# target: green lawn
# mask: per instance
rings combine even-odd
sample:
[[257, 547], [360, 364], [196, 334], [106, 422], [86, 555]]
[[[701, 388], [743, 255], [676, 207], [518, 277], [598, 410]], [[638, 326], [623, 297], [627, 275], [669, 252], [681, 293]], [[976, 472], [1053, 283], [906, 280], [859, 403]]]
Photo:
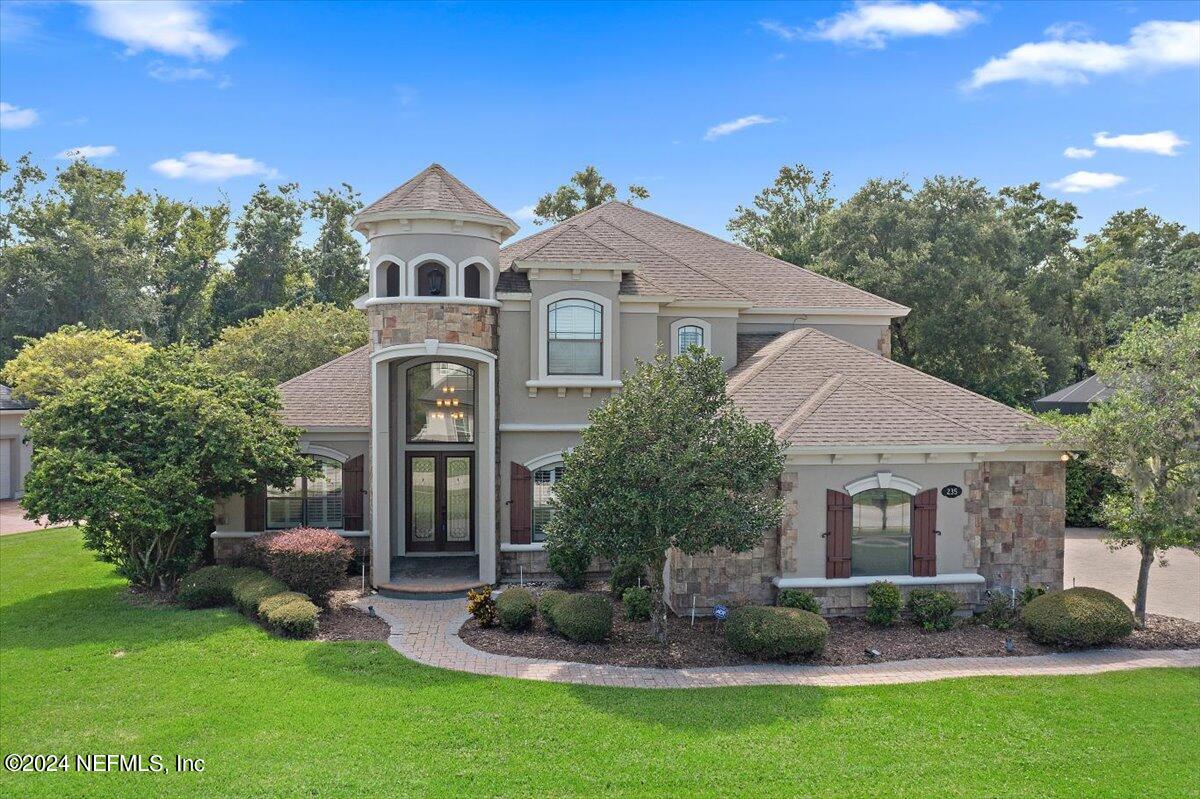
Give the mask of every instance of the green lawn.
[[0, 538], [0, 748], [6, 753], [136, 753], [205, 758], [203, 774], [0, 774], [2, 796], [514, 796], [623, 794], [645, 796], [901, 796], [905, 797], [1200, 796], [1200, 670], [1148, 670], [1091, 677], [983, 679], [852, 689], [766, 688], [660, 692], [577, 687], [472, 676], [414, 665], [380, 643], [326, 644], [275, 639], [231, 611], [194, 611], [135, 605], [108, 567], [81, 550], [78, 532], [70, 528]]

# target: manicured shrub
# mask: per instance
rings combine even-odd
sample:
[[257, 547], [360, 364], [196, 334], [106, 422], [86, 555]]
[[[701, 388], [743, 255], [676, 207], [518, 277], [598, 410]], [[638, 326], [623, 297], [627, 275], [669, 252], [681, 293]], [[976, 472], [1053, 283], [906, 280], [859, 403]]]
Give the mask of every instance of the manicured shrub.
[[824, 648], [829, 629], [825, 620], [818, 615], [807, 611], [793, 608], [748, 606], [733, 610], [729, 615], [725, 625], [725, 640], [735, 651], [757, 659], [776, 659], [811, 656], [820, 653]]
[[611, 633], [613, 620], [611, 603], [606, 597], [595, 594], [571, 594], [566, 596], [554, 606], [553, 615], [556, 630], [565, 637], [576, 642], [596, 643], [601, 641]]
[[792, 608], [806, 611], [820, 615], [821, 608], [817, 600], [811, 593], [798, 589], [783, 589], [778, 593], [777, 606]]
[[271, 574], [281, 580], [294, 590], [307, 594], [314, 601], [323, 605], [327, 603], [329, 593], [345, 581], [349, 564], [353, 557], [353, 547], [341, 536], [329, 530], [312, 528], [297, 528], [271, 536], [264, 545]]
[[907, 609], [914, 622], [927, 631], [943, 631], [952, 628], [954, 624], [953, 615], [958, 606], [958, 598], [948, 591], [924, 589], [915, 589], [910, 592], [907, 602]]
[[1110, 643], [1128, 635], [1133, 630], [1134, 620], [1132, 612], [1119, 598], [1108, 592], [1090, 587], [1076, 587], [1070, 589], [1052, 592], [1031, 600], [1021, 612], [1020, 618], [1032, 638], [1041, 642], [1069, 646], [1092, 646]]
[[635, 586], [626, 588], [622, 596], [622, 602], [624, 607], [625, 619], [633, 621], [649, 621], [652, 612], [651, 593], [649, 588]]
[[523, 631], [528, 629], [532, 624], [536, 609], [536, 605], [533, 596], [529, 590], [520, 587], [504, 589], [496, 601], [496, 610], [500, 625], [505, 629], [511, 631]]
[[555, 589], [551, 589], [541, 593], [538, 604], [539, 613], [550, 630], [556, 630], [556, 624], [554, 616], [555, 611], [560, 602], [567, 597], [570, 596], [567, 592]]
[[1018, 594], [1018, 602], [1022, 608], [1035, 598], [1045, 595], [1047, 591], [1044, 587], [1038, 586], [1026, 585]]
[[231, 595], [234, 603], [242, 613], [252, 617], [256, 616], [259, 604], [265, 598], [285, 592], [289, 589], [284, 583], [272, 576], [258, 570], [246, 568], [238, 571], [242, 572], [233, 581], [231, 588]]
[[232, 585], [237, 578], [245, 574], [246, 570], [226, 565], [216, 565], [201, 568], [184, 576], [178, 585], [177, 592], [177, 600], [186, 607], [194, 609], [232, 604]]
[[582, 588], [585, 580], [586, 571], [591, 559], [591, 553], [565, 542], [556, 543], [552, 540], [548, 546], [548, 567], [559, 577], [566, 588], [575, 589]]
[[627, 559], [618, 560], [612, 571], [609, 582], [612, 595], [617, 598], [623, 598], [626, 589], [640, 586], [645, 573], [644, 564], [639, 560], [625, 558]]
[[259, 617], [271, 628], [288, 637], [303, 638], [311, 637], [316, 634], [319, 609], [306, 595], [295, 592], [285, 592], [264, 599], [259, 606]]
[[467, 611], [479, 622], [480, 626], [486, 628], [494, 626], [497, 622], [497, 615], [496, 602], [492, 595], [492, 586], [483, 586], [477, 589], [468, 590], [467, 597]]
[[267, 545], [271, 539], [280, 534], [283, 531], [272, 531], [259, 534], [244, 540], [236, 558], [236, 563], [241, 566], [268, 571], [269, 567]]
[[1000, 594], [996, 594], [989, 599], [983, 611], [979, 614], [978, 619], [982, 624], [996, 630], [1008, 630], [1014, 625], [1018, 616], [1018, 610], [1013, 607], [1013, 601], [1011, 597]]
[[903, 603], [903, 598], [900, 590], [895, 584], [888, 581], [878, 581], [868, 585], [868, 608], [865, 615], [866, 621], [873, 626], [882, 627], [891, 626], [899, 618]]

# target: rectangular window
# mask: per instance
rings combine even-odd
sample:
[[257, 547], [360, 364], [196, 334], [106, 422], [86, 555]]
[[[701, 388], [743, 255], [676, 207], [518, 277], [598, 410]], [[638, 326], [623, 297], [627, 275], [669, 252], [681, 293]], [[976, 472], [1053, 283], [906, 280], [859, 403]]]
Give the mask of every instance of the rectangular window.
[[314, 457], [318, 469], [317, 476], [297, 478], [291, 487], [283, 490], [272, 487], [268, 487], [266, 507], [267, 513], [266, 525], [268, 529], [288, 529], [302, 526], [335, 529], [344, 527], [344, 516], [341, 463], [322, 457]]
[[910, 495], [894, 489], [875, 488], [853, 495], [851, 542], [851, 576], [890, 576], [911, 574], [911, 522], [912, 508]]
[[564, 473], [564, 467], [561, 463], [540, 468], [533, 472], [532, 542], [537, 543], [546, 541], [545, 527], [554, 516], [555, 510], [551, 503], [555, 484], [561, 479]]

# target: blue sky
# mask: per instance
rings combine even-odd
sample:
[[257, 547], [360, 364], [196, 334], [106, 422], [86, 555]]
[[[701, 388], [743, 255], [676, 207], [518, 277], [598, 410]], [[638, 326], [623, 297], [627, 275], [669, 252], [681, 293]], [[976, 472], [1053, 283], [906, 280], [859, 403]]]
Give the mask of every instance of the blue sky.
[[845, 197], [870, 177], [957, 174], [980, 177], [991, 188], [1033, 181], [1080, 206], [1082, 232], [1094, 231], [1112, 212], [1144, 205], [1166, 217], [1200, 229], [1200, 3], [870, 3], [504, 4], [240, 3], [52, 4], [5, 1], [0, 8], [0, 153], [9, 160], [29, 150], [44, 167], [65, 164], [56, 154], [83, 146], [97, 147], [98, 163], [127, 171], [130, 184], [197, 201], [242, 203], [259, 182], [299, 181], [305, 191], [348, 181], [369, 201], [437, 160], [531, 231], [527, 207], [589, 162], [620, 186], [636, 181], [651, 189], [650, 209], [720, 235], [736, 205], [749, 202], [785, 162], [833, 172], [837, 193]]

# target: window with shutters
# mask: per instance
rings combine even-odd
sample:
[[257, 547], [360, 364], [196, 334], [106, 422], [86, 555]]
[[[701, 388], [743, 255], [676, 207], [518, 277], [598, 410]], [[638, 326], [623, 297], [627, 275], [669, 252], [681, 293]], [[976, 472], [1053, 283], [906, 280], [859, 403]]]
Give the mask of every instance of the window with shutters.
[[301, 526], [340, 529], [344, 527], [344, 515], [342, 481], [342, 465], [337, 461], [321, 456], [312, 456], [318, 470], [314, 476], [297, 478], [291, 487], [283, 489], [268, 486], [266, 500], [266, 529], [288, 529]]
[[555, 485], [562, 477], [564, 473], [564, 466], [561, 462], [547, 465], [534, 470], [532, 474], [533, 493], [532, 502], [532, 542], [537, 543], [546, 542], [545, 527], [554, 516], [555, 510], [551, 503]]
[[853, 495], [851, 531], [851, 576], [890, 576], [910, 574], [912, 561], [912, 497], [908, 493], [890, 488], [872, 488]]

